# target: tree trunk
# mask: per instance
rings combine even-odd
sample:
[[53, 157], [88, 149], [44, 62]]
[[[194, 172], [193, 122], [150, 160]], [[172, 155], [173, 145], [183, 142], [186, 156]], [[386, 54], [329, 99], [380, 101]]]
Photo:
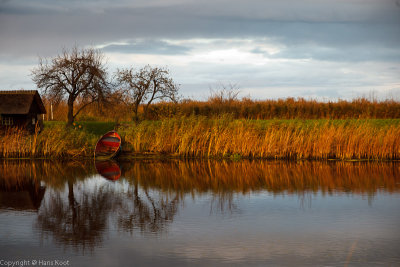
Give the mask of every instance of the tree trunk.
[[68, 115], [67, 120], [68, 118], [67, 125], [68, 126], [72, 126], [73, 122], [74, 122], [73, 107], [74, 99], [70, 96], [68, 99], [67, 106], [68, 104]]
[[152, 95], [150, 99], [144, 108], [144, 119], [148, 118], [147, 117], [148, 110], [149, 106], [152, 102], [153, 101], [155, 96], [157, 92], [157, 86], [158, 85], [154, 84], [154, 89]]
[[146, 105], [145, 107], [144, 105], [144, 116], [143, 114], [144, 119], [147, 119], [149, 107], [151, 103], [152, 102], [148, 102]]
[[138, 114], [138, 110], [139, 104], [137, 103], [135, 103], [133, 109], [134, 117], [134, 121], [137, 122], [138, 122], [139, 119]]

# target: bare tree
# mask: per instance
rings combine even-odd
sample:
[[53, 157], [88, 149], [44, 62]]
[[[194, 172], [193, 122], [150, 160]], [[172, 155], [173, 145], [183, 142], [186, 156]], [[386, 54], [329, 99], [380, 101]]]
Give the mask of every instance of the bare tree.
[[115, 76], [118, 84], [130, 97], [130, 101], [133, 106], [133, 110], [136, 120], [138, 117], [138, 109], [141, 104], [144, 104], [144, 117], [146, 117], [149, 105], [155, 100], [160, 99], [168, 99], [176, 102], [179, 87], [169, 76], [169, 70], [165, 68], [153, 67], [148, 65], [138, 70], [135, 74], [133, 68], [122, 69], [118, 69]]
[[[68, 107], [68, 125], [71, 125], [80, 111], [90, 104], [97, 101], [104, 101], [110, 90], [106, 80], [107, 76], [107, 72], [103, 62], [103, 56], [100, 51], [92, 48], [84, 49], [79, 50], [76, 46], [70, 51], [64, 50], [63, 53], [50, 60], [40, 58], [39, 67], [32, 69], [32, 80], [36, 83], [37, 87], [43, 89], [44, 93], [48, 95], [51, 99], [62, 100], [66, 99]], [[79, 108], [74, 113], [74, 104], [78, 98], [80, 102]]]
[[240, 92], [240, 88], [237, 84], [227, 83], [229, 84], [219, 83], [216, 88], [217, 89], [212, 89], [214, 88], [210, 87], [210, 96], [208, 100], [212, 102], [223, 103], [231, 103], [237, 100], [238, 100], [238, 96]]

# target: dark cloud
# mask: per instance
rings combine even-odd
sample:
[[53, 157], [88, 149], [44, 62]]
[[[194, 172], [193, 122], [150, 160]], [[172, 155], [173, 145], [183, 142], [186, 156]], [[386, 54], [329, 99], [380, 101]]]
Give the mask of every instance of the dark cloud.
[[0, 34], [7, 37], [0, 44], [0, 50], [13, 52], [24, 50], [20, 48], [26, 47], [28, 54], [30, 50], [40, 51], [55, 46], [58, 50], [60, 45], [68, 46], [72, 43], [92, 44], [113, 42], [120, 40], [143, 38], [153, 39], [174, 38], [230, 38], [234, 37], [243, 38], [266, 37], [275, 38], [288, 45], [311, 42], [328, 46], [346, 46], [372, 43], [382, 46], [397, 47], [400, 42], [400, 13], [394, 0], [342, 0], [338, 1], [316, 0], [293, 1], [285, 0], [266, 1], [256, 0], [243, 2], [223, 1], [136, 1], [132, 4], [128, 1], [116, 1], [112, 3], [105, 1], [58, 1], [41, 0], [33, 2], [27, 1], [12, 1], [1, 5]]
[[[38, 56], [51, 57], [70, 46], [102, 46], [105, 53], [169, 55], [190, 55], [202, 52], [234, 49], [275, 62], [274, 69], [270, 69], [268, 64], [255, 66], [252, 61], [226, 64], [203, 62], [178, 63], [183, 65], [177, 75], [193, 82], [194, 86], [203, 85], [216, 80], [230, 80], [241, 82], [242, 86], [260, 87], [264, 86], [316, 86], [320, 85], [363, 86], [399, 83], [400, 77], [393, 68], [400, 60], [400, 15], [399, 0], [251, 0], [247, 1], [215, 0], [196, 1], [192, 0], [119, 0], [111, 2], [106, 0], [38, 0], [34, 1], [26, 0], [12, 1], [0, 0], [0, 67], [4, 77], [19, 71], [30, 74], [27, 65], [34, 65]], [[346, 75], [336, 71], [339, 63], [356, 69], [364, 61], [372, 64], [361, 71]], [[304, 60], [316, 61], [306, 66], [278, 62]], [[218, 39], [218, 41], [203, 44], [189, 41], [197, 39]], [[313, 65], [333, 61], [333, 65], [321, 67]], [[388, 72], [391, 76], [385, 80], [379, 71]], [[279, 48], [275, 51], [267, 48], [269, 43]], [[387, 64], [388, 68], [377, 66], [378, 62]], [[174, 64], [172, 59], [168, 64]]]

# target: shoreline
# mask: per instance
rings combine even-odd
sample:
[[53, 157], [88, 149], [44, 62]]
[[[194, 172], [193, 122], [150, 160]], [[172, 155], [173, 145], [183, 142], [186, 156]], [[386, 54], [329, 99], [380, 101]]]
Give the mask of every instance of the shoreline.
[[247, 157], [243, 156], [239, 157], [228, 156], [187, 156], [172, 154], [149, 152], [121, 152], [117, 157], [106, 159], [97, 160], [92, 156], [83, 155], [73, 156], [61, 156], [53, 157], [55, 156], [41, 157], [0, 157], [0, 160], [37, 160], [74, 161], [79, 160], [110, 161], [122, 161], [120, 162], [139, 160], [192, 160], [199, 161], [203, 160], [228, 161], [238, 162], [243, 161], [262, 161], [271, 162], [275, 161], [300, 162], [389, 162], [387, 163], [396, 162], [400, 162], [400, 159], [381, 159], [377, 158], [373, 159], [359, 159], [343, 158], [345, 159], [337, 158], [299, 158], [257, 157]]
[[[272, 120], [236, 120], [225, 116], [213, 119], [202, 117], [187, 117], [167, 119], [159, 121], [143, 121], [137, 124], [127, 124], [119, 128], [118, 132], [122, 139], [122, 148], [120, 157], [126, 159], [144, 158], [213, 159], [224, 159], [235, 160], [248, 159], [275, 160], [364, 161], [400, 161], [400, 123], [399, 119], [389, 120]], [[47, 124], [41, 134], [27, 135], [20, 131], [11, 131], [7, 134], [0, 136], [0, 158], [40, 158], [68, 160], [72, 159], [94, 159], [93, 151], [95, 144], [102, 134], [114, 128], [114, 124], [97, 122], [93, 123], [77, 122], [77, 126], [73, 128], [66, 128], [62, 122]]]

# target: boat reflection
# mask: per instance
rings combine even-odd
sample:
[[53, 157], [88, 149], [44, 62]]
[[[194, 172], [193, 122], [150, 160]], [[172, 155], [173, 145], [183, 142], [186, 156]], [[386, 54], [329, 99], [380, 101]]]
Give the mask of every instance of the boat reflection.
[[113, 181], [118, 180], [121, 176], [121, 170], [119, 165], [116, 161], [112, 160], [102, 161], [97, 161], [96, 159], [95, 163], [95, 167], [98, 174], [107, 179]]

